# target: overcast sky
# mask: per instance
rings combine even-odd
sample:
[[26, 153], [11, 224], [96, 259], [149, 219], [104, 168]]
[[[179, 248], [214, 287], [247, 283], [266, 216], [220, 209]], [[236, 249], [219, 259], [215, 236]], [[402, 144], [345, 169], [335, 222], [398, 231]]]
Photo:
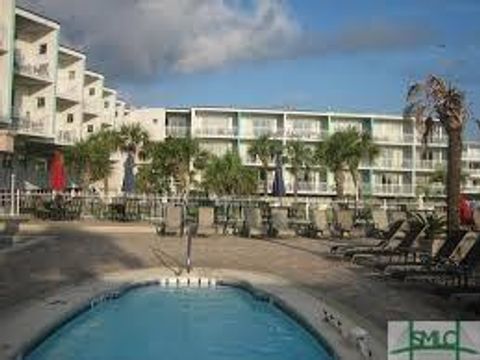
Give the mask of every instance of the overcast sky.
[[433, 72], [447, 76], [466, 91], [475, 114], [480, 100], [480, 20], [480, 1], [470, 0], [243, 0], [17, 0], [20, 4], [59, 20], [62, 26], [62, 42], [87, 51], [90, 67], [107, 75], [109, 85], [115, 86], [136, 104], [154, 106], [208, 105], [273, 106], [287, 106], [303, 108], [384, 112], [401, 112], [405, 90], [409, 82]]

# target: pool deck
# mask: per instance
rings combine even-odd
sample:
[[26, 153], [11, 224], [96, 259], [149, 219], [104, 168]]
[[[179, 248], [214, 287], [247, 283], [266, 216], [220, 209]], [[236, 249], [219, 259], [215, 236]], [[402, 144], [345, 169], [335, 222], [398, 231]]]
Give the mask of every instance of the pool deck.
[[[124, 225], [90, 222], [75, 223], [26, 223], [19, 238], [20, 242], [12, 248], [0, 250], [0, 347], [0, 359], [8, 359], [31, 340], [67, 314], [87, 303], [91, 298], [128, 283], [164, 277], [181, 277], [186, 275], [183, 265], [185, 257], [185, 239], [177, 237], [157, 237], [152, 227], [144, 224]], [[388, 320], [412, 320], [477, 319], [474, 314], [463, 312], [454, 302], [429, 294], [417, 287], [377, 277], [370, 269], [333, 259], [327, 255], [330, 242], [326, 240], [300, 238], [284, 239], [248, 239], [231, 236], [213, 236], [206, 238], [195, 238], [193, 248], [194, 277], [207, 277], [245, 281], [278, 297], [291, 305], [325, 336], [332, 347], [354, 352], [353, 345], [346, 339], [352, 327], [359, 327], [368, 331], [375, 360], [386, 358], [386, 329]], [[335, 322], [341, 321], [341, 330], [324, 321], [323, 309], [335, 317]], [[342, 358], [355, 359], [351, 356], [343, 354]]]

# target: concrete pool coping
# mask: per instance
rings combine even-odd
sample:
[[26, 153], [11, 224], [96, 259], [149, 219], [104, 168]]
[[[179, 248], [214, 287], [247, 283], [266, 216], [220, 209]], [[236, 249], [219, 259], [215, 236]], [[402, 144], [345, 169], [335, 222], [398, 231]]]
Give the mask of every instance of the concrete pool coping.
[[[336, 307], [307, 293], [288, 280], [270, 274], [245, 271], [221, 269], [196, 269], [189, 274], [178, 278], [183, 279], [215, 279], [219, 283], [247, 288], [254, 293], [269, 297], [272, 302], [288, 313], [315, 335], [319, 335], [324, 342], [335, 351], [338, 358], [352, 360], [370, 358], [364, 355], [370, 350], [372, 354], [371, 359], [386, 359], [386, 345], [373, 336], [373, 329], [363, 329], [344, 312], [340, 313]], [[177, 278], [168, 268], [153, 268], [143, 270], [126, 271], [106, 274], [94, 280], [60, 289], [53, 295], [41, 300], [34, 300], [23, 306], [10, 310], [8, 314], [1, 314], [2, 322], [0, 336], [0, 360], [21, 359], [23, 354], [57, 328], [81, 312], [89, 309], [92, 302], [109, 296], [113, 297], [134, 286]], [[368, 342], [359, 340], [366, 332], [368, 333]]]

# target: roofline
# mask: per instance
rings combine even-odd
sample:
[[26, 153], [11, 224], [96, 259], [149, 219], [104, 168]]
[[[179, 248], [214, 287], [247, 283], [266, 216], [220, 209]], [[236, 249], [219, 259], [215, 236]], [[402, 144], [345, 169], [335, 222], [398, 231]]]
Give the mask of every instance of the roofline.
[[86, 59], [86, 55], [82, 52], [72, 48], [62, 45], [60, 45], [59, 48], [59, 52], [61, 52], [78, 58], [84, 60]]
[[60, 23], [56, 20], [47, 17], [42, 14], [33, 11], [29, 9], [23, 8], [25, 7], [16, 6], [15, 9], [15, 15], [17, 15], [25, 17], [33, 21], [39, 22], [42, 21], [49, 23], [46, 25], [58, 30], [60, 29]]
[[103, 80], [104, 79], [104, 75], [101, 74], [87, 69], [84, 74], [86, 75], [84, 76], [88, 76], [96, 78]]
[[404, 120], [404, 116], [397, 114], [383, 114], [361, 113], [344, 112], [320, 111], [289, 109], [274, 109], [246, 108], [224, 107], [213, 107], [196, 107], [174, 108], [167, 108], [166, 111], [171, 112], [180, 112], [201, 111], [224, 112], [254, 113], [264, 114], [281, 115], [285, 114], [290, 115], [314, 116], [329, 117], [337, 117], [360, 118], [367, 118], [390, 120]]
[[103, 92], [105, 92], [109, 93], [113, 95], [116, 95], [117, 93], [117, 91], [111, 88], [105, 87], [103, 88]]

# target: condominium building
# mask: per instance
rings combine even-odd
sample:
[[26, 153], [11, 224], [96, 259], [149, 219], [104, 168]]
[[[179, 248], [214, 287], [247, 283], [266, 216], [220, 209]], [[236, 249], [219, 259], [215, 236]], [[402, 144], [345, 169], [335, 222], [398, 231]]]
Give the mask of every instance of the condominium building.
[[[447, 138], [439, 125], [435, 130], [426, 149], [423, 144], [412, 119], [405, 119], [401, 116], [383, 115], [260, 109], [209, 108], [200, 107], [187, 109], [165, 109], [164, 135], [174, 137], [191, 136], [198, 139], [202, 148], [220, 156], [229, 150], [237, 151], [246, 165], [256, 167], [260, 166], [259, 160], [248, 155], [248, 150], [253, 141], [261, 135], [268, 135], [286, 145], [290, 140], [301, 140], [313, 147], [335, 131], [351, 127], [370, 134], [380, 149], [380, 155], [371, 162], [364, 161], [360, 167], [361, 180], [363, 193], [379, 197], [414, 197], [421, 192], [427, 192], [427, 196], [440, 196], [444, 194], [443, 187], [432, 188], [430, 179], [434, 171], [445, 168], [446, 162]], [[302, 173], [298, 192], [304, 195], [331, 196], [335, 194], [333, 174], [323, 169], [316, 169]], [[464, 146], [463, 165], [466, 177], [463, 190], [467, 194], [480, 194], [480, 143], [467, 142]], [[287, 193], [293, 193], [293, 181], [288, 162], [285, 166], [285, 178]], [[347, 194], [354, 194], [353, 180], [347, 174], [346, 187]], [[269, 183], [273, 182], [274, 159], [272, 159]], [[147, 123], [150, 119], [144, 119], [141, 123]], [[428, 184], [430, 188], [425, 190], [423, 186]]]
[[72, 145], [81, 138], [81, 131], [83, 123], [83, 108], [84, 84], [86, 60], [86, 56], [78, 51], [64, 47], [60, 47], [58, 55], [58, 63], [56, 93], [56, 142], [63, 145]]

